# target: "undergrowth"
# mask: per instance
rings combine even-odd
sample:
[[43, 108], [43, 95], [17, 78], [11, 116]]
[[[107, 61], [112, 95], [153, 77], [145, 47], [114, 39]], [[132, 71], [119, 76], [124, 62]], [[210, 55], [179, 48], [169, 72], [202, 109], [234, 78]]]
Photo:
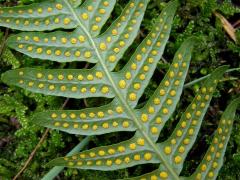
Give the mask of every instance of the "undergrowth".
[[[169, 63], [173, 55], [180, 46], [184, 39], [193, 35], [201, 39], [201, 43], [195, 48], [190, 70], [187, 79], [188, 82], [210, 73], [218, 66], [228, 64], [233, 68], [239, 67], [240, 51], [240, 47], [238, 43], [234, 43], [226, 34], [222, 27], [221, 23], [217, 20], [213, 14], [214, 11], [220, 12], [233, 23], [237, 21], [239, 16], [240, 11], [239, 4], [225, 0], [219, 3], [215, 0], [206, 0], [202, 1], [186, 0], [181, 5], [174, 20], [172, 33], [163, 58], [158, 65], [158, 70], [154, 75], [153, 79], [145, 91], [145, 98], [150, 97], [156, 88], [160, 81], [158, 77], [165, 74], [170, 64]], [[45, 129], [30, 123], [33, 113], [39, 112], [49, 109], [53, 109], [60, 108], [65, 99], [63, 98], [39, 95], [16, 87], [8, 87], [0, 81], [1, 90], [0, 91], [0, 130], [0, 176], [7, 179], [13, 176], [20, 169], [39, 140]], [[199, 144], [195, 144], [190, 154], [193, 160], [188, 160], [184, 165], [183, 175], [190, 175], [196, 167], [204, 154], [199, 149], [199, 148], [208, 146], [213, 133], [217, 126], [217, 122], [221, 113], [229, 102], [230, 99], [234, 99], [240, 90], [240, 81], [232, 78], [239, 77], [239, 72], [234, 72], [225, 76], [225, 81], [220, 84], [218, 91], [214, 93], [214, 97], [206, 117], [201, 131], [199, 135]], [[56, 131], [51, 131], [47, 139], [37, 153], [28, 169], [24, 173], [22, 178], [40, 179], [50, 168], [41, 165], [48, 162], [58, 156], [63, 156], [73, 148], [83, 137]], [[2, 52], [0, 64], [1, 68], [0, 73], [20, 67], [69, 68], [81, 68], [92, 65], [83, 63], [79, 65], [66, 63], [62, 64], [35, 61], [28, 57], [5, 47]], [[227, 179], [234, 180], [240, 178], [240, 122], [236, 120], [226, 154], [226, 162], [222, 168], [218, 179]], [[115, 179], [140, 174], [145, 172], [145, 166], [132, 167], [132, 168], [105, 173], [96, 171], [86, 170], [66, 169], [63, 171], [65, 178], [106, 179]], [[147, 9], [141, 30], [137, 38], [126, 55], [126, 57], [130, 56], [132, 50], [136, 47], [152, 28], [156, 17], [157, 17], [166, 4], [164, 1], [152, 0]], [[185, 107], [184, 104], [190, 103], [200, 87], [200, 83], [189, 88], [185, 89], [182, 101], [177, 110], [168, 124], [162, 136], [169, 135], [168, 130], [173, 128], [174, 120], [178, 118]], [[95, 137], [86, 149], [93, 147], [122, 141], [132, 136], [132, 133], [112, 133]], [[66, 109], [70, 109], [74, 107], [82, 108], [96, 104], [101, 105], [108, 103], [103, 99], [93, 99], [87, 101], [70, 99]], [[114, 11], [114, 16], [118, 16], [125, 5], [128, 1], [119, 1]], [[17, 5], [15, 1], [7, 1], [1, 0], [2, 5], [7, 6]], [[28, 4], [41, 1], [27, 0], [20, 0], [18, 4]], [[7, 29], [1, 28], [2, 38]], [[19, 31], [10, 31], [10, 34], [15, 34]], [[240, 33], [237, 29], [237, 35], [239, 38]], [[110, 23], [115, 19], [112, 17], [109, 22]], [[239, 113], [236, 118], [239, 119]]]

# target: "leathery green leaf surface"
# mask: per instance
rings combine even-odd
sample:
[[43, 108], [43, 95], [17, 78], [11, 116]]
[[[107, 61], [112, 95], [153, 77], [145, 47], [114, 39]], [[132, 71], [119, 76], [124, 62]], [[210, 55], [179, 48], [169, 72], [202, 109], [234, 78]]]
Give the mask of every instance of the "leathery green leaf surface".
[[[152, 30], [135, 51], [126, 65], [118, 72], [112, 72], [137, 35], [149, 0], [130, 0], [120, 15], [109, 27], [105, 32], [100, 33], [103, 26], [109, 17], [116, 3], [116, 0], [87, 0], [83, 2], [79, 0], [49, 0], [41, 3], [18, 7], [0, 8], [0, 26], [26, 31], [7, 39], [9, 47], [36, 59], [55, 61], [61, 63], [65, 62], [82, 61], [96, 64], [92, 69], [45, 69], [25, 68], [9, 71], [3, 74], [2, 79], [6, 84], [18, 86], [33, 92], [49, 95], [60, 96], [79, 99], [93, 97], [104, 97], [112, 100], [108, 105], [77, 110], [53, 110], [35, 114], [33, 122], [39, 125], [73, 134], [86, 135], [98, 135], [112, 132], [125, 131], [132, 131], [136, 133], [130, 140], [111, 145], [93, 148], [68, 157], [58, 158], [47, 164], [53, 166], [63, 166], [82, 169], [92, 169], [106, 171], [121, 169], [141, 164], [159, 164], [159, 168], [154, 171], [131, 179], [148, 179], [153, 180], [160, 179], [179, 180], [183, 163], [196, 138], [215, 89], [219, 80], [227, 69], [226, 65], [215, 70], [204, 84], [199, 92], [186, 110], [172, 134], [166, 141], [158, 143], [156, 142], [162, 129], [173, 113], [180, 98], [189, 67], [193, 48], [198, 42], [194, 37], [185, 40], [177, 52], [168, 71], [160, 84], [152, 96], [140, 110], [135, 108], [149, 82], [163, 53], [169, 37], [175, 13], [179, 4], [177, 0], [170, 1], [156, 20]], [[186, 178], [197, 179], [215, 179], [223, 161], [224, 154], [230, 134], [237, 103], [235, 100], [225, 112], [211, 146], [199, 167], [193, 175]]]
[[220, 119], [218, 127], [214, 134], [214, 136], [212, 142], [207, 151], [203, 159], [192, 176], [185, 179], [192, 179], [190, 180], [197, 179], [197, 180], [204, 179], [216, 179], [219, 171], [223, 164], [224, 156], [227, 146], [231, 133], [234, 121], [235, 114], [238, 107], [240, 103], [240, 98], [236, 99], [230, 103], [222, 115], [221, 119]]
[[21, 69], [9, 71], [2, 76], [3, 81], [5, 81], [9, 84], [13, 84], [31, 91], [33, 92], [42, 93], [47, 95], [51, 95], [67, 97], [75, 98], [102, 97], [111, 98], [115, 96], [112, 89], [103, 72], [96, 69], [92, 69], [88, 70], [86, 69], [80, 71], [76, 69], [47, 69], [49, 70], [43, 69], [25, 68]]
[[97, 63], [97, 56], [94, 50], [91, 46], [89, 41], [86, 39], [82, 30], [79, 28], [71, 32], [66, 32], [58, 31], [49, 33], [45, 33], [39, 32], [36, 36], [36, 33], [32, 32], [26, 32], [18, 34], [9, 38], [7, 42], [8, 46], [12, 48], [33, 58], [37, 58], [43, 60], [50, 60], [60, 62], [86, 61], [90, 63]]
[[160, 144], [161, 150], [165, 153], [169, 160], [174, 166], [176, 172], [180, 173], [182, 169], [184, 161], [188, 153], [192, 147], [196, 139], [202, 123], [202, 121], [207, 110], [213, 94], [219, 79], [222, 77], [223, 73], [227, 70], [228, 66], [222, 66], [214, 71], [208, 79], [204, 82], [202, 87], [191, 103], [186, 110], [182, 115], [180, 120], [173, 132], [171, 136], [164, 142]]

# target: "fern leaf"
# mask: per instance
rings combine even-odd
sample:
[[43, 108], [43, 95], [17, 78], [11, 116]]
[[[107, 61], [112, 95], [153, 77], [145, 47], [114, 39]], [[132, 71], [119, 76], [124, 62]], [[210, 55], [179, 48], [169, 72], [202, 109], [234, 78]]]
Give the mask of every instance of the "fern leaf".
[[[150, 163], [159, 164], [159, 168], [154, 171], [132, 179], [181, 179], [179, 175], [182, 169], [183, 163], [190, 149], [195, 141], [218, 81], [226, 70], [226, 66], [219, 68], [211, 74], [198, 94], [182, 116], [171, 136], [164, 142], [158, 143], [156, 142], [162, 129], [174, 111], [182, 93], [184, 83], [190, 63], [193, 47], [196, 41], [194, 37], [187, 39], [178, 50], [168, 71], [159, 86], [143, 108], [135, 109], [138, 102], [150, 80], [162, 55], [169, 37], [174, 16], [178, 6], [178, 0], [170, 1], [157, 19], [153, 29], [135, 51], [127, 64], [118, 72], [112, 72], [117, 64], [136, 37], [149, 0], [130, 0], [119, 17], [112, 23], [106, 31], [100, 34], [101, 29], [109, 17], [117, 1], [101, 0], [93, 1], [87, 0], [82, 4], [81, 0], [53, 0], [27, 6], [0, 9], [0, 26], [26, 31], [35, 31], [33, 32], [25, 32], [12, 36], [8, 40], [8, 46], [31, 57], [43, 60], [49, 60], [62, 63], [64, 62], [83, 61], [96, 64], [92, 69], [47, 69], [25, 68], [8, 71], [2, 75], [2, 80], [9, 85], [15, 85], [36, 93], [74, 98], [104, 97], [113, 99], [110, 103], [103, 106], [78, 110], [53, 110], [35, 114], [33, 122], [39, 125], [73, 134], [88, 135], [98, 135], [112, 132], [125, 131], [132, 131], [136, 133], [131, 139], [116, 144], [98, 147], [78, 153], [72, 156], [57, 158], [48, 164], [83, 169], [92, 169], [105, 171], [114, 170]], [[225, 141], [218, 145], [214, 142], [215, 149], [220, 148], [221, 152], [217, 163], [222, 164], [223, 156], [230, 133], [231, 122], [228, 128], [221, 123], [217, 135], [219, 136], [226, 132]], [[210, 171], [213, 158], [207, 164], [204, 159], [201, 165], [190, 178], [197, 178], [204, 162], [207, 170], [200, 177], [206, 177], [211, 172], [214, 179], [221, 166], [216, 167], [214, 172]], [[233, 119], [233, 112], [236, 108], [236, 101], [227, 109], [223, 119]], [[50, 30], [53, 32], [35, 32]]]
[[139, 1], [131, 0], [126, 6], [124, 9], [122, 13], [100, 37], [99, 36], [98, 43], [98, 48], [106, 62], [106, 65], [110, 71], [113, 70], [116, 65], [123, 55], [124, 53], [132, 43], [138, 33], [140, 25], [144, 15], [148, 1], [148, 0]]
[[124, 131], [132, 131], [137, 130], [135, 126], [128, 115], [124, 112], [124, 108], [115, 104], [114, 102], [109, 104], [101, 107], [82, 109], [84, 110], [77, 110], [73, 111], [67, 110], [49, 111], [41, 113], [36, 114], [34, 118], [33, 118], [35, 123], [43, 126], [64, 131], [70, 133], [74, 134], [89, 135], [96, 135], [103, 134], [111, 132]]
[[91, 46], [90, 42], [84, 37], [84, 32], [79, 28], [72, 32], [67, 32], [59, 31], [48, 33], [44, 33], [40, 32], [37, 34], [33, 32], [26, 32], [18, 34], [9, 38], [7, 43], [9, 47], [14, 49], [31, 57], [40, 59], [45, 60], [50, 60], [60, 62], [86, 61], [90, 63], [97, 63], [97, 56], [94, 49]]
[[155, 180], [162, 179], [160, 180], [165, 179], [163, 180], [167, 179], [171, 179], [172, 178], [168, 176], [170, 175], [166, 172], [168, 171], [157, 169], [149, 173], [147, 173], [143, 175], [136, 177], [123, 179], [126, 180], [132, 180], [147, 179], [157, 179]]
[[188, 69], [190, 62], [192, 49], [194, 44], [196, 40], [195, 38], [190, 38], [184, 42], [176, 54], [174, 58], [173, 62], [165, 76], [159, 86], [143, 108], [138, 111], [139, 117], [137, 117], [143, 121], [141, 122], [147, 123], [150, 127], [149, 131], [153, 140], [156, 141], [162, 128], [164, 127], [164, 125], [174, 111], [179, 100], [183, 89], [184, 81], [186, 77]]
[[74, 7], [78, 7], [82, 2], [82, 0], [70, 0], [69, 3]]
[[[213, 138], [213, 141], [209, 147], [202, 161], [192, 176], [188, 177], [181, 177], [182, 179], [191, 180], [216, 179], [218, 173], [220, 169], [223, 164], [224, 155], [226, 150], [227, 144], [229, 140], [232, 129], [235, 113], [238, 106], [240, 102], [240, 98], [237, 98], [228, 105], [222, 116], [218, 127]], [[186, 116], [185, 118], [186, 112], [185, 112], [182, 117], [172, 135], [168, 140], [160, 144], [161, 148], [169, 158], [173, 165], [176, 164], [175, 160], [179, 160], [176, 155], [180, 155], [184, 160], [186, 156], [194, 142], [196, 138], [195, 133], [197, 134], [199, 130], [203, 117], [198, 117], [196, 121], [195, 118], [188, 119], [185, 128]], [[226, 68], [226, 66], [223, 66], [214, 71], [209, 78], [205, 81], [204, 86], [199, 94], [194, 98], [193, 102], [189, 106], [186, 111], [193, 111], [192, 107], [196, 109], [194, 104], [198, 105], [203, 106], [203, 102], [199, 99], [199, 95], [205, 94], [205, 88], [210, 87], [206, 90], [210, 91], [209, 98], [205, 99], [206, 95], [203, 100], [206, 105], [208, 103], [205, 101], [210, 101], [212, 92], [216, 86], [218, 76], [221, 76]], [[127, 180], [150, 179], [158, 179], [160, 176], [160, 179], [173, 179], [167, 172], [165, 167], [160, 166], [160, 168], [155, 170], [151, 172], [137, 177], [125, 179]], [[182, 168], [183, 160], [177, 166], [175, 165], [176, 170], [180, 173]], [[185, 133], [183, 132], [181, 137], [177, 137], [177, 130], [184, 129]], [[191, 128], [193, 126], [195, 131], [189, 131]], [[178, 140], [179, 138], [184, 139], [179, 141]], [[204, 112], [203, 114], [200, 116], [204, 116]], [[194, 132], [194, 134], [191, 133]]]
[[112, 145], [99, 147], [76, 154], [72, 156], [59, 158], [52, 161], [47, 165], [54, 165], [72, 167], [76, 167], [82, 169], [90, 169], [106, 171], [119, 169], [123, 168], [130, 167], [140, 164], [153, 163], [160, 163], [159, 159], [153, 153], [151, 150], [147, 150], [145, 146], [145, 142], [143, 138], [132, 138], [132, 139], [116, 144]]
[[[8, 27], [8, 28], [20, 30], [25, 31], [37, 31], [52, 30], [60, 28], [71, 29], [77, 27], [77, 22], [74, 18], [69, 10], [68, 6], [65, 5], [65, 0], [50, 0], [48, 1], [34, 4], [26, 6], [2, 8], [0, 10], [0, 26]], [[72, 3], [69, 0], [68, 4]]]
[[81, 70], [81, 71], [74, 69], [73, 70], [69, 69], [50, 69], [46, 70], [42, 69], [26, 68], [22, 68], [24, 69], [11, 70], [2, 75], [2, 80], [6, 82], [11, 85], [16, 85], [26, 89], [33, 92], [42, 93], [47, 95], [51, 95], [67, 97], [76, 98], [98, 97], [102, 97], [111, 98], [115, 96], [111, 87], [109, 83], [105, 78], [104, 74], [100, 71], [96, 70]]
[[79, 15], [80, 19], [84, 26], [90, 33], [93, 37], [98, 35], [102, 27], [105, 23], [109, 17], [113, 9], [116, 2], [116, 0], [111, 0], [111, 4], [109, 1], [103, 0], [100, 0], [96, 1], [85, 1], [83, 5], [78, 9], [76, 10], [76, 14]]
[[237, 107], [238, 107], [240, 102], [240, 98], [237, 98], [228, 105], [222, 116], [217, 129], [214, 134], [213, 140], [206, 153], [202, 161], [198, 167], [193, 175], [186, 179], [216, 179], [219, 171], [223, 164], [224, 155], [225, 153], [232, 129], [235, 115]]
[[168, 156], [169, 160], [174, 167], [179, 174], [182, 169], [183, 163], [188, 153], [192, 147], [196, 139], [203, 120], [205, 114], [207, 110], [213, 94], [217, 85], [218, 79], [220, 79], [225, 71], [227, 70], [228, 66], [222, 66], [214, 71], [208, 79], [203, 83], [204, 85], [191, 103], [183, 114], [179, 122], [173, 132], [171, 136], [164, 142], [160, 144], [162, 151]]
[[123, 91], [127, 91], [128, 94], [135, 93], [136, 95], [136, 101], [130, 102], [134, 108], [139, 99], [142, 95], [156, 68], [158, 62], [161, 58], [169, 37], [171, 29], [171, 23], [172, 25], [174, 15], [178, 5], [175, 0], [174, 2], [170, 2], [166, 8], [157, 19], [153, 29], [149, 34], [142, 42], [134, 53], [129, 61], [121, 71], [117, 73], [117, 77], [125, 77], [124, 79], [119, 78], [118, 83], [119, 81], [119, 88], [123, 89]]

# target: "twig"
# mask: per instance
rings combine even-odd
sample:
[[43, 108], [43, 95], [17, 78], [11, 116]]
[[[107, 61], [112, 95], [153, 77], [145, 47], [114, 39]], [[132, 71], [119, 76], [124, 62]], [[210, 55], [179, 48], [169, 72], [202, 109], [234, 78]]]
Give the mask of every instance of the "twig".
[[[5, 47], [5, 43], [7, 38], [9, 34], [9, 29], [7, 28], [6, 27], [4, 36], [1, 40], [2, 42], [0, 48], [0, 58], [2, 55], [3, 51]], [[10, 2], [6, 2], [5, 1], [4, 6], [8, 6], [6, 7], [11, 6]]]
[[69, 101], [69, 98], [67, 98], [64, 102], [61, 108], [60, 109], [60, 110], [64, 109]]
[[234, 29], [235, 28], [239, 28], [240, 26], [240, 20], [239, 20], [237, 21], [233, 24]]
[[[195, 84], [209, 77], [211, 75], [209, 74], [207, 75], [192, 81], [184, 85], [184, 88], [187, 88], [193, 85], [194, 84]], [[240, 69], [240, 68], [233, 68], [226, 71], [226, 73], [228, 73], [234, 71], [239, 71]]]
[[[70, 156], [82, 150], [93, 138], [93, 136], [87, 136], [66, 155], [69, 156]], [[63, 166], [56, 166], [54, 167], [45, 175], [44, 176], [41, 180], [51, 180], [55, 178], [64, 168]]]
[[[92, 140], [94, 136], [87, 136], [66, 155], [69, 156], [74, 154], [80, 151]], [[56, 166], [54, 167], [45, 175], [44, 176], [41, 180], [51, 180], [55, 178], [64, 168], [63, 166]], [[86, 98], [84, 98], [84, 104], [87, 108], [88, 107], [87, 100], [86, 102]], [[86, 68], [88, 67], [88, 63], [85, 67]]]
[[168, 64], [167, 60], [162, 56], [161, 60], [166, 64]]
[[33, 158], [36, 152], [40, 147], [43, 142], [47, 136], [50, 129], [48, 128], [47, 128], [40, 140], [34, 149], [31, 153], [27, 161], [25, 162], [23, 167], [22, 168], [13, 179], [14, 180], [15, 180], [19, 177], [29, 164]]
[[86, 98], [84, 98], [83, 101], [85, 106], [88, 107], [89, 106]]
[[[1, 40], [2, 42], [0, 48], [0, 58], [2, 55], [3, 51], [5, 47], [5, 43], [7, 38], [9, 34], [9, 30], [7, 27], [5, 30], [4, 36]], [[10, 3], [6, 2], [5, 1], [4, 6], [9, 6], [9, 4]]]
[[[33, 158], [37, 150], [39, 149], [46, 138], [50, 130], [51, 129], [47, 128], [41, 138], [38, 143], [35, 147], [34, 149], [31, 153], [29, 157], [26, 162], [25, 162], [23, 167], [21, 169], [15, 176], [13, 179], [14, 180], [15, 180], [22, 174], [29, 164]], [[69, 98], [67, 98], [63, 104], [60, 109], [63, 109], [67, 104], [69, 100]]]
[[7, 27], [4, 34], [4, 36], [1, 40], [2, 42], [0, 48], [0, 58], [2, 55], [3, 51], [5, 47], [5, 43], [7, 38], [9, 34], [9, 30]]

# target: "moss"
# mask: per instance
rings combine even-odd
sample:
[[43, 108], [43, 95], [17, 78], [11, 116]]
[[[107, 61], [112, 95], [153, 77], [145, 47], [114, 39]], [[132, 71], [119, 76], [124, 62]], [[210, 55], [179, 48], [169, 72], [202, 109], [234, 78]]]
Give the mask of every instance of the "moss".
[[[220, 3], [216, 0], [204, 0], [200, 1], [192, 0], [183, 0], [175, 18], [170, 40], [163, 60], [159, 62], [158, 70], [145, 93], [145, 97], [149, 97], [152, 93], [159, 81], [159, 78], [165, 73], [168, 66], [167, 62], [171, 62], [174, 53], [186, 37], [193, 35], [198, 36], [201, 42], [195, 51], [189, 74], [192, 78], [188, 77], [187, 82], [206, 74], [222, 64], [230, 64], [231, 68], [240, 67], [240, 63], [239, 59], [240, 49], [239, 43], [234, 43], [225, 33], [220, 23], [213, 14], [214, 10], [220, 12], [233, 23], [238, 19], [240, 11], [239, 5], [232, 3], [228, 0], [224, 0]], [[4, 148], [0, 147], [0, 177], [7, 178], [13, 176], [15, 172], [19, 171], [31, 152], [38, 142], [44, 129], [31, 124], [31, 118], [33, 113], [43, 111], [46, 109], [56, 109], [56, 107], [60, 107], [64, 100], [63, 98], [52, 97], [35, 94], [26, 91], [15, 87], [8, 87], [0, 82], [0, 143]], [[44, 175], [49, 169], [43, 165], [55, 157], [65, 155], [83, 137], [79, 137], [56, 131], [51, 131], [46, 141], [36, 154], [31, 164], [23, 174], [23, 179], [38, 179]], [[225, 99], [234, 99], [240, 91], [239, 80], [237, 81], [227, 81], [219, 89], [215, 96], [203, 127], [200, 136], [206, 138], [200, 140], [205, 146], [207, 140], [211, 138], [211, 133], [206, 132], [214, 127], [218, 118], [214, 116], [217, 112], [223, 110], [227, 103]], [[235, 124], [226, 155], [226, 162], [220, 172], [218, 179], [240, 179], [240, 123], [238, 120]], [[143, 173], [145, 169], [144, 165], [138, 167], [112, 172], [101, 173], [94, 171], [65, 169], [60, 176], [66, 179], [107, 179], [114, 179], [126, 177], [130, 174]], [[59, 68], [59, 65], [55, 63], [43, 62], [39, 63], [30, 58], [5, 48], [2, 54], [0, 65], [0, 74], [8, 69], [12, 69], [24, 66], [33, 67], [41, 66], [45, 68]], [[142, 29], [136, 42], [131, 48], [132, 50], [152, 28], [155, 19], [161, 10], [165, 5], [165, 1], [152, 0], [149, 5], [143, 22]], [[184, 174], [188, 175], [192, 173], [194, 167], [199, 163], [202, 153], [197, 150], [197, 144], [190, 153], [193, 155], [184, 165]], [[119, 141], [124, 139], [122, 133], [115, 133], [97, 137], [89, 145], [89, 147], [103, 145], [102, 141], [107, 144], [109, 139]], [[186, 90], [182, 102], [189, 103], [198, 89], [199, 85], [197, 84], [191, 89]], [[67, 108], [79, 106], [85, 107], [82, 101], [75, 100], [71, 100]], [[115, 15], [119, 14], [126, 1], [119, 1], [115, 9]], [[100, 99], [89, 99], [88, 104], [105, 104], [104, 100]], [[41, 1], [39, 0], [20, 0], [18, 4], [28, 4]], [[185, 104], [180, 104], [178, 112], [173, 117], [178, 118]], [[239, 77], [239, 71], [228, 75], [228, 77]], [[8, 2], [16, 4], [16, 1], [10, 1], [0, 0], [2, 4]], [[237, 31], [237, 36], [240, 37], [240, 31]], [[110, 20], [109, 24], [114, 20], [114, 16]], [[67, 63], [60, 66], [68, 67]], [[1, 144], [4, 138], [7, 141]], [[13, 30], [11, 34], [17, 33]], [[167, 133], [160, 136], [164, 137]], [[85, 66], [84, 63], [79, 66]], [[168, 127], [171, 128], [170, 122]], [[3, 33], [5, 29], [1, 29]], [[144, 103], [144, 99], [140, 100]]]

